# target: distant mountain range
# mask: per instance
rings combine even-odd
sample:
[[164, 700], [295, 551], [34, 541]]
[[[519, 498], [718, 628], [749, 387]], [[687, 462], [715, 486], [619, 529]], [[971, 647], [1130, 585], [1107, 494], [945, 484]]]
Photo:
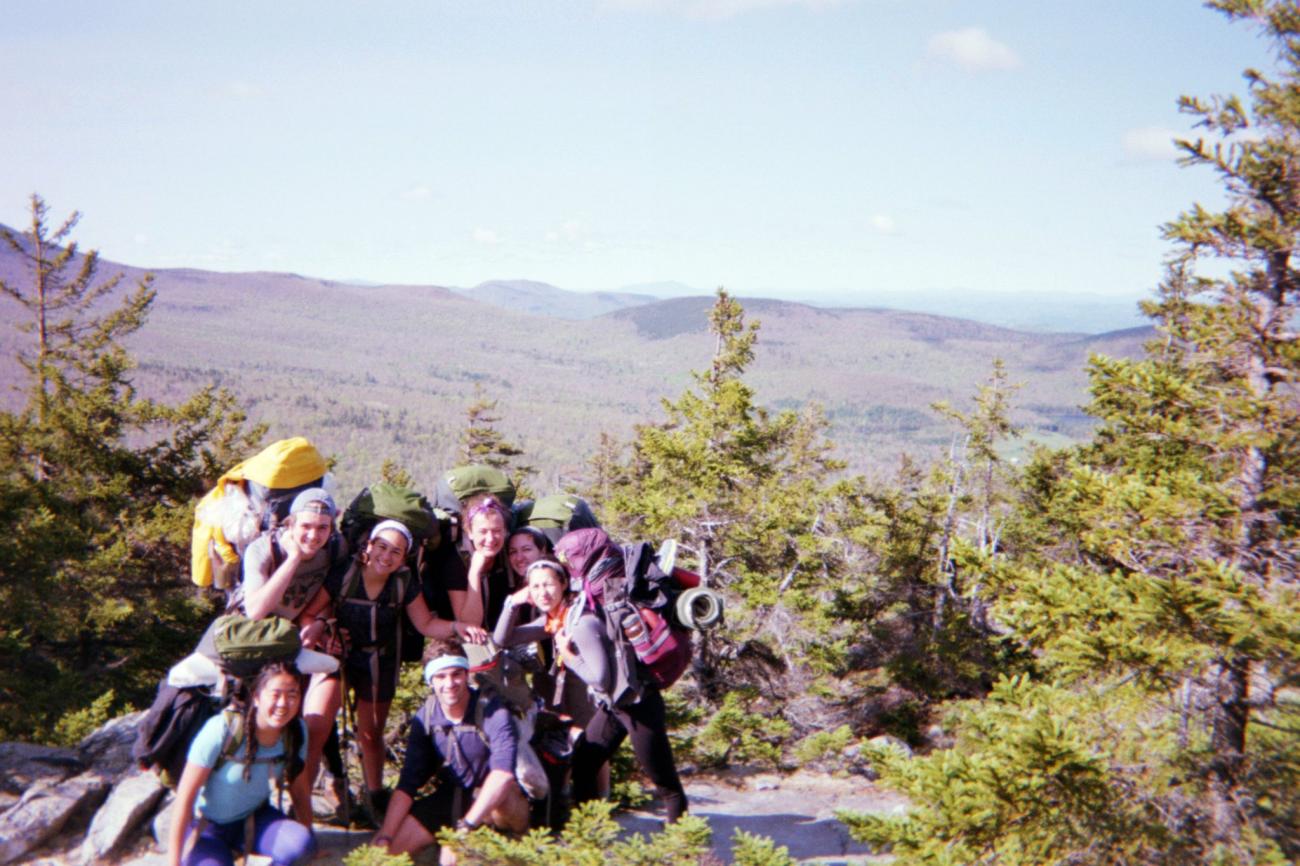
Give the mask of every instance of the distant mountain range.
[[[209, 383], [226, 386], [239, 396], [251, 419], [267, 421], [274, 435], [308, 435], [338, 459], [341, 480], [358, 486], [374, 479], [384, 458], [395, 459], [423, 483], [455, 460], [466, 407], [477, 393], [498, 401], [499, 429], [523, 447], [540, 471], [538, 487], [559, 488], [581, 475], [603, 432], [626, 438], [635, 424], [662, 419], [662, 402], [690, 386], [689, 370], [707, 368], [714, 345], [707, 333], [708, 295], [659, 299], [635, 292], [586, 295], [526, 281], [501, 281], [462, 291], [436, 286], [359, 285], [278, 273], [218, 273], [191, 269], [156, 270], [157, 299], [147, 325], [129, 344], [139, 363], [137, 383], [144, 393], [175, 399]], [[1152, 333], [1146, 327], [1099, 334], [1028, 332], [933, 314], [882, 309], [828, 308], [772, 299], [741, 298], [748, 316], [762, 323], [750, 380], [760, 401], [772, 409], [822, 407], [841, 455], [857, 468], [890, 467], [904, 450], [922, 458], [945, 449], [953, 429], [928, 407], [938, 399], [965, 405], [998, 357], [1005, 361], [1012, 382], [1023, 383], [1014, 400], [1016, 419], [1030, 440], [1058, 445], [1088, 434], [1092, 422], [1079, 408], [1086, 400], [1086, 360], [1091, 352], [1131, 357]], [[15, 352], [32, 338], [12, 327], [0, 329], [0, 384], [21, 381]], [[0, 279], [15, 286], [31, 284], [21, 260], [7, 247], [0, 250]], [[144, 270], [103, 261], [101, 275], [123, 272], [128, 284], [144, 276]], [[4, 321], [13, 323], [24, 313], [11, 300], [0, 299]], [[22, 396], [7, 388], [1, 399], [14, 406]]]
[[458, 293], [475, 300], [512, 310], [568, 319], [588, 319], [613, 311], [654, 302], [658, 299], [652, 295], [623, 292], [595, 292], [587, 293], [568, 291], [542, 282], [521, 280], [496, 280], [482, 283], [470, 289], [456, 289]]
[[[1020, 330], [1077, 333], [1100, 333], [1144, 325], [1145, 320], [1135, 299], [1102, 295], [952, 291], [916, 291], [912, 292], [822, 292], [799, 298], [801, 303], [832, 309], [854, 308], [922, 312], [973, 320]], [[566, 319], [586, 319], [664, 299], [687, 296], [708, 296], [713, 292], [673, 282], [638, 284], [613, 291], [575, 292], [534, 280], [493, 280], [468, 289], [452, 289], [458, 293], [495, 306]], [[775, 291], [762, 293], [767, 297], [790, 297], [794, 292]]]

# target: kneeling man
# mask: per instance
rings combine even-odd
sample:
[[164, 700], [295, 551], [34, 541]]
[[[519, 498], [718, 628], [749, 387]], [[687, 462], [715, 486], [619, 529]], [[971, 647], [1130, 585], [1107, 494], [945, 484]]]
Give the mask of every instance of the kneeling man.
[[[451, 826], [468, 831], [485, 824], [511, 832], [523, 832], [528, 826], [529, 805], [514, 776], [518, 732], [508, 708], [494, 699], [484, 699], [468, 685], [469, 665], [463, 646], [454, 640], [432, 640], [425, 654], [425, 678], [433, 693], [412, 721], [404, 765], [381, 827], [372, 842], [394, 854], [413, 853], [434, 844], [438, 830]], [[415, 799], [418, 792], [436, 773], [437, 789], [430, 795]], [[440, 854], [441, 866], [454, 866], [455, 855], [445, 847]]]

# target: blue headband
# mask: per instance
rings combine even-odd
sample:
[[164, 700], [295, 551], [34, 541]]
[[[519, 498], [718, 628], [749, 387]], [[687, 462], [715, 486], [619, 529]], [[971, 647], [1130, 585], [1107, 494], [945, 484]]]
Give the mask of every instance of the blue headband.
[[469, 670], [469, 660], [463, 656], [454, 656], [444, 655], [436, 658], [427, 663], [424, 669], [424, 677], [426, 684], [431, 684], [435, 674], [444, 670], [455, 668]]

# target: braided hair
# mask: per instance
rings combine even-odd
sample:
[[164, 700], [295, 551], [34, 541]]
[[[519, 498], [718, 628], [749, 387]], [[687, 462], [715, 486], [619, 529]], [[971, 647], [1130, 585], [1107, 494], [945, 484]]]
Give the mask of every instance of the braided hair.
[[[299, 673], [291, 662], [276, 661], [264, 665], [250, 683], [245, 681], [245, 687], [236, 698], [233, 708], [241, 713], [243, 721], [244, 753], [244, 764], [243, 777], [244, 781], [250, 781], [259, 746], [256, 735], [256, 707], [254, 698], [273, 676], [288, 674], [297, 678]], [[293, 725], [297, 720], [296, 716], [289, 724]], [[286, 760], [290, 760], [292, 756], [286, 755]], [[300, 701], [299, 715], [302, 710]]]

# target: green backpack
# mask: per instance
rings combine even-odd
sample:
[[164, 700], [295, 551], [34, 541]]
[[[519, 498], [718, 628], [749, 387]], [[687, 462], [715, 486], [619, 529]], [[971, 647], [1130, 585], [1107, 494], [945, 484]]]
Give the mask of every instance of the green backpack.
[[301, 649], [299, 630], [294, 623], [277, 616], [254, 620], [240, 614], [229, 614], [216, 619], [211, 632], [218, 665], [228, 674], [241, 679], [255, 676], [264, 665], [273, 662], [293, 663]]
[[533, 502], [524, 501], [515, 506], [515, 525], [520, 526], [529, 526], [540, 530], [554, 543], [567, 532], [579, 529], [600, 527], [600, 523], [587, 502], [575, 494], [560, 493], [542, 497]]
[[460, 511], [460, 504], [473, 495], [490, 493], [507, 509], [513, 503], [516, 493], [514, 484], [504, 472], [494, 467], [480, 464], [455, 467], [442, 475], [438, 483], [438, 504], [442, 507]]
[[399, 521], [411, 532], [418, 545], [440, 539], [439, 520], [427, 498], [419, 492], [389, 482], [379, 482], [362, 490], [347, 507], [341, 521], [341, 531], [353, 552], [362, 549], [369, 532], [381, 520], [390, 519]]

